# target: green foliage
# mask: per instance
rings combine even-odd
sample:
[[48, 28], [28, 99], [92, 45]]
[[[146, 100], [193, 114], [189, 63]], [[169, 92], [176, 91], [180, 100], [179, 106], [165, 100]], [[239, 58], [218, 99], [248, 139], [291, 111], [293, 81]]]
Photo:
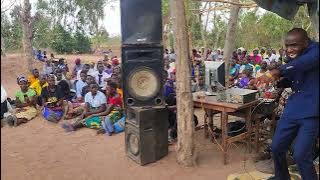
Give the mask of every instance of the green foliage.
[[70, 32], [68, 32], [60, 25], [56, 25], [53, 29], [51, 33], [51, 38], [50, 45], [52, 49], [58, 53], [72, 53], [75, 42]]
[[89, 38], [82, 33], [78, 31], [77, 31], [74, 36], [74, 51], [77, 53], [83, 54], [84, 53], [89, 53], [91, 50], [91, 43]]
[[223, 20], [222, 21], [222, 17], [218, 15], [216, 15], [216, 16], [213, 20], [214, 27], [210, 33], [208, 33], [208, 43], [209, 47], [218, 48], [223, 48], [225, 37], [225, 35], [227, 31], [227, 22]]
[[35, 16], [35, 19], [33, 29], [34, 34], [33, 37], [33, 44], [37, 49], [47, 47], [49, 47], [50, 31], [51, 31], [50, 26], [50, 19], [39, 12], [37, 12]]
[[98, 47], [98, 48], [103, 44], [107, 43], [109, 39], [109, 35], [107, 31], [105, 31], [107, 30], [103, 28], [99, 30], [91, 39], [91, 41], [94, 47]]
[[169, 0], [162, 0], [162, 15], [164, 16], [168, 15], [169, 9]]
[[60, 25], [56, 25], [53, 29], [51, 33], [51, 37], [50, 46], [52, 49], [58, 53], [78, 53], [82, 54], [83, 53], [87, 53], [91, 52], [91, 44], [90, 40], [88, 36], [84, 35], [84, 33], [80, 31], [77, 31], [74, 35], [66, 30]]
[[[190, 11], [187, 11], [187, 14], [189, 26], [189, 30], [191, 31], [192, 37], [192, 41], [194, 44], [194, 45], [198, 46], [202, 43], [201, 40], [202, 40], [201, 35], [202, 27], [199, 14], [194, 13], [190, 13]], [[188, 6], [187, 9], [200, 10], [201, 4], [200, 2], [193, 1], [189, 1], [188, 4], [189, 8]]]
[[8, 50], [14, 50], [21, 49], [22, 47], [22, 27], [20, 19], [20, 15], [19, 13], [21, 8], [18, 6], [14, 6], [10, 13], [10, 19], [6, 14], [2, 13], [1, 14], [1, 36], [2, 36], [4, 40], [5, 48]]

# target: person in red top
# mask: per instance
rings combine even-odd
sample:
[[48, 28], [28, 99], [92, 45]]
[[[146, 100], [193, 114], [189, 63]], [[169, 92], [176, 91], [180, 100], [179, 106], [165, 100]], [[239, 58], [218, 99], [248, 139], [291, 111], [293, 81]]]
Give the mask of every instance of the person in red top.
[[108, 110], [110, 113], [106, 116], [104, 121], [102, 121], [102, 127], [98, 132], [98, 134], [102, 134], [106, 133], [110, 136], [115, 132], [115, 128], [114, 126], [123, 116], [122, 108], [123, 106], [122, 97], [117, 93], [117, 89], [118, 87], [117, 83], [110, 81], [112, 82], [109, 82], [106, 89], [107, 99]]
[[260, 55], [259, 56], [259, 52], [258, 48], [256, 48], [253, 50], [253, 54], [250, 56], [250, 60], [255, 62], [255, 63], [260, 65], [262, 63], [262, 59]]

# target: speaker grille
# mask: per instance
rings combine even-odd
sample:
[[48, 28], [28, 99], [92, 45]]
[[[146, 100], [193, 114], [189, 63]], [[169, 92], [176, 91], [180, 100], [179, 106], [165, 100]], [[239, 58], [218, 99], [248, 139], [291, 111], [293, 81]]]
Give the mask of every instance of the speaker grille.
[[139, 100], [145, 100], [150, 99], [156, 96], [160, 89], [160, 80], [159, 78], [153, 70], [147, 67], [141, 67], [131, 72], [128, 79], [128, 83], [129, 93], [135, 98]]
[[135, 134], [130, 133], [129, 135], [128, 133], [128, 141], [127, 139], [128, 144], [128, 148], [131, 154], [135, 155], [136, 156], [138, 155], [140, 151], [139, 144], [139, 137]]

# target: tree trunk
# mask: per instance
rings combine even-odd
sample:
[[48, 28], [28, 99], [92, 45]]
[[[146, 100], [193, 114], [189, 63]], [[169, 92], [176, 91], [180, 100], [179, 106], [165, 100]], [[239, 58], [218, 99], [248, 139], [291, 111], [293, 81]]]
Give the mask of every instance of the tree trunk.
[[214, 43], [214, 49], [218, 49], [219, 47], [218, 46], [221, 32], [218, 30], [214, 32], [216, 33], [216, 35]]
[[162, 17], [163, 21], [162, 20], [163, 24], [162, 22], [163, 30], [162, 38], [163, 40], [163, 46], [166, 48], [168, 48], [168, 41], [169, 25], [169, 16], [170, 12], [169, 10], [168, 14], [167, 14]]
[[[206, 19], [205, 21], [205, 25], [203, 25], [201, 16], [200, 15], [199, 21], [201, 25], [202, 29], [201, 27], [201, 30], [202, 44], [206, 51], [207, 45], [206, 34], [206, 30], [208, 22], [210, 11], [208, 11], [206, 16], [205, 19]], [[203, 9], [207, 9], [208, 4], [210, 9], [211, 8], [211, 4], [207, 2], [205, 3], [207, 4], [205, 4]], [[205, 56], [205, 53], [204, 54]]]
[[191, 30], [188, 31], [188, 35], [189, 49], [189, 53], [192, 52], [193, 46], [193, 42], [192, 37], [193, 35]]
[[1, 56], [6, 57], [6, 53], [4, 41], [3, 37], [1, 35]]
[[318, 43], [319, 41], [319, 17], [318, 13], [314, 13], [314, 14], [310, 16], [310, 19], [312, 23], [313, 27], [314, 28], [316, 33], [315, 35], [315, 39]]
[[[237, 5], [232, 5], [231, 11], [230, 12], [230, 16], [228, 24], [228, 28], [227, 30], [224, 48], [224, 54], [225, 70], [226, 83], [226, 87], [228, 87], [229, 83], [228, 78], [229, 80], [229, 62], [232, 56], [232, 52], [234, 51], [235, 47], [235, 41], [237, 24], [240, 7]], [[235, 0], [232, 2], [236, 3], [239, 3], [239, 0]]]
[[25, 60], [28, 62], [28, 67], [29, 71], [32, 71], [33, 67], [33, 63], [32, 42], [32, 27], [31, 11], [31, 5], [29, 1], [30, 0], [25, 0], [23, 1], [22, 16], [22, 21], [23, 39], [23, 47]]
[[175, 48], [177, 55], [176, 63], [176, 67], [177, 91], [177, 114], [178, 134], [177, 155], [177, 159], [178, 163], [187, 166], [194, 166], [196, 163], [196, 155], [194, 139], [194, 131], [195, 127], [193, 121], [193, 103], [191, 91], [190, 65], [190, 61], [188, 39], [188, 34], [186, 18], [185, 5], [186, 2], [183, 0], [171, 0], [170, 5], [172, 6], [173, 26], [175, 41]]

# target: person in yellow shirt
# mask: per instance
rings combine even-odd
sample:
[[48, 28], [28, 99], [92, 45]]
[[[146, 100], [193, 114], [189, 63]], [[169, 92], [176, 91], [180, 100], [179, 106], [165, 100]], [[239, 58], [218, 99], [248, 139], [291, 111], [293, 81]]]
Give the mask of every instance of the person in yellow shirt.
[[42, 104], [41, 96], [42, 90], [43, 88], [48, 86], [47, 80], [47, 76], [46, 74], [42, 74], [38, 77], [40, 78], [36, 80], [29, 86], [29, 88], [34, 90], [36, 93], [37, 101], [37, 103], [40, 107]]
[[120, 97], [122, 98], [123, 96], [123, 90], [119, 88], [117, 88], [117, 92]]
[[39, 70], [37, 69], [33, 69], [32, 72], [32, 74], [28, 76], [28, 81], [30, 85], [34, 83], [35, 81], [39, 79]]

